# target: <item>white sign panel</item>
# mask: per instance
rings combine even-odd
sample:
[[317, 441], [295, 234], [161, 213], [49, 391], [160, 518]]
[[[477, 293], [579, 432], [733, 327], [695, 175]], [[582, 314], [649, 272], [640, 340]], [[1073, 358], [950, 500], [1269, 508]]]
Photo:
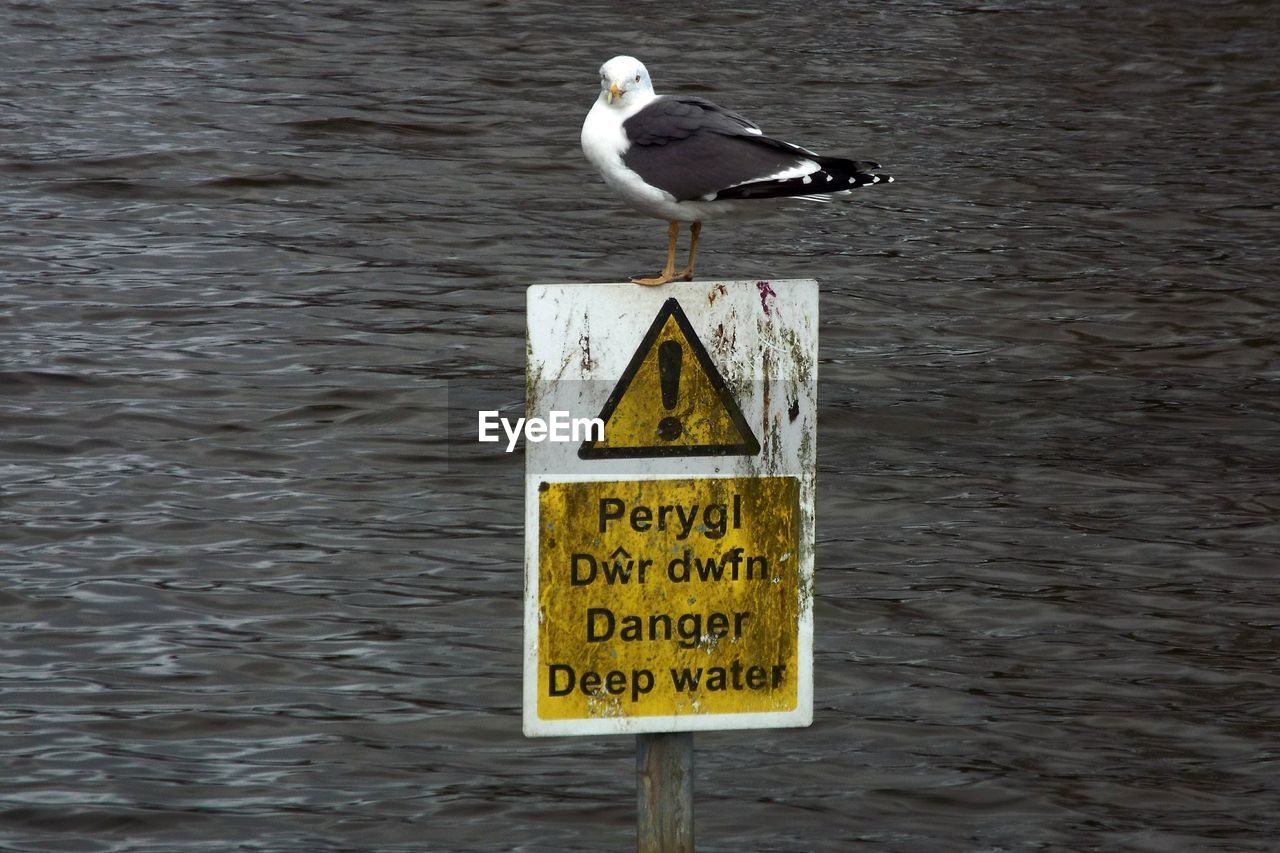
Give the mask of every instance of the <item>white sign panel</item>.
[[812, 646], [818, 289], [814, 280], [753, 281], [683, 283], [651, 288], [628, 284], [546, 285], [528, 289], [527, 420], [548, 425], [546, 440], [526, 442], [526, 505], [524, 727], [526, 735], [575, 735], [800, 726], [812, 721]]

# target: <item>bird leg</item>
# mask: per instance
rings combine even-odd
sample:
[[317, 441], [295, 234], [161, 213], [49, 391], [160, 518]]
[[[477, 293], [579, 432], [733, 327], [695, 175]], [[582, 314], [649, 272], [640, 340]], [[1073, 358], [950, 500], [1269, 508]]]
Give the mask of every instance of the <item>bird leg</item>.
[[655, 286], [664, 284], [672, 281], [674, 277], [675, 258], [679, 228], [679, 221], [671, 221], [669, 225], [669, 240], [667, 261], [664, 268], [656, 278], [642, 278], [634, 277], [630, 280], [634, 283], [646, 286]]
[[700, 221], [695, 220], [691, 223], [690, 230], [691, 238], [688, 263], [685, 269], [676, 275], [672, 278], [687, 281], [692, 281], [695, 266], [697, 246], [702, 225]]

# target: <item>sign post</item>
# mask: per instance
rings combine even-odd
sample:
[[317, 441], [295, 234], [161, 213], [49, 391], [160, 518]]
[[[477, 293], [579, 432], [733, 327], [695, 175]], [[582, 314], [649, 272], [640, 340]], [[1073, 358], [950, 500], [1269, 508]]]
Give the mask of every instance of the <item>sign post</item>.
[[693, 792], [693, 735], [690, 731], [664, 734], [637, 734], [637, 825], [638, 853], [694, 853]]
[[[526, 554], [524, 728], [526, 735], [664, 734], [699, 730], [804, 726], [812, 720], [812, 644], [816, 433], [817, 285], [813, 280], [681, 283], [651, 289], [630, 284], [542, 285], [529, 288], [526, 417], [592, 427], [564, 441], [529, 442], [526, 447]], [[688, 849], [692, 849], [692, 811], [655, 802], [647, 815], [643, 798], [659, 765], [681, 776], [692, 800], [691, 736], [638, 742], [642, 821], [688, 826]]]

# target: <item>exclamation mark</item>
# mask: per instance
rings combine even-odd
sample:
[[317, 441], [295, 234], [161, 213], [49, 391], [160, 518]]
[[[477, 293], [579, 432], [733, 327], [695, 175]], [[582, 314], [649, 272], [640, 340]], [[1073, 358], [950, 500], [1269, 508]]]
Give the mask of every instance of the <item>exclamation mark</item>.
[[[658, 363], [662, 402], [666, 410], [673, 410], [678, 402], [682, 357], [682, 347], [678, 341], [669, 340], [660, 344], [658, 351]], [[673, 415], [668, 415], [659, 422], [657, 430], [659, 437], [667, 441], [674, 441], [682, 434], [683, 428], [680, 419]]]

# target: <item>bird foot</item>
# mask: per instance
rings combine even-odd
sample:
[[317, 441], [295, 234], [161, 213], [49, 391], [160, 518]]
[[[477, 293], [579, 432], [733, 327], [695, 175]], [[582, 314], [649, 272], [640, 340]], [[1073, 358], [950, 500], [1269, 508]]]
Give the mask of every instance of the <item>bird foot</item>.
[[632, 283], [645, 286], [657, 286], [665, 284], [675, 279], [675, 277], [670, 271], [665, 271], [656, 277], [651, 278], [633, 277], [630, 279]]
[[680, 272], [676, 273], [669, 270], [665, 270], [655, 277], [650, 278], [632, 277], [630, 282], [645, 286], [659, 286], [674, 281], [693, 281], [693, 272], [691, 268], [687, 268]]

